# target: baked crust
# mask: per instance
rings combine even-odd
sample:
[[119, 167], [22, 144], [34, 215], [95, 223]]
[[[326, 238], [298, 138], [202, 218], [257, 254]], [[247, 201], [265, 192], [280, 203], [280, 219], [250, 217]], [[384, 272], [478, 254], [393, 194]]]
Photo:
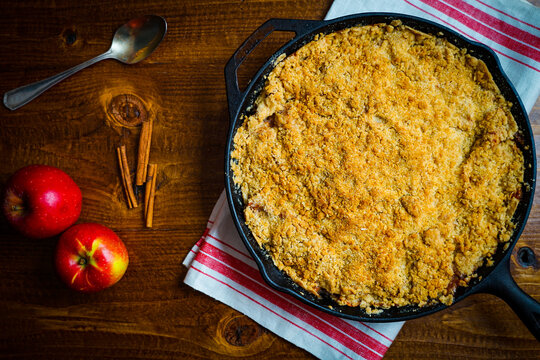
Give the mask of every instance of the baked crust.
[[466, 286], [479, 266], [490, 262], [498, 244], [509, 241], [514, 225], [511, 220], [518, 203], [523, 179], [523, 156], [513, 140], [518, 128], [510, 112], [511, 104], [503, 98], [484, 63], [441, 38], [426, 34], [394, 22], [346, 29], [326, 35], [321, 35], [278, 63], [268, 77], [253, 114], [245, 119], [235, 135], [231, 163], [235, 184], [241, 188], [244, 201], [246, 222], [259, 244], [267, 249], [275, 264], [302, 287], [315, 294], [325, 291], [331, 294], [339, 304], [363, 307], [369, 312], [382, 308], [412, 304], [422, 306], [435, 302], [451, 303], [456, 286]]

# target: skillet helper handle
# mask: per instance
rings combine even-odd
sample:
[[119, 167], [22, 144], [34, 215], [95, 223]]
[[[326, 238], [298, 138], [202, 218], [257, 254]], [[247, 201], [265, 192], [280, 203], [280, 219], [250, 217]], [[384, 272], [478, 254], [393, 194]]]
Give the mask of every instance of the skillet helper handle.
[[230, 120], [234, 119], [243, 98], [246, 92], [239, 89], [237, 71], [241, 64], [252, 51], [268, 36], [275, 31], [287, 31], [296, 33], [293, 41], [308, 33], [316, 27], [325, 22], [322, 20], [310, 20], [282, 19], [274, 18], [267, 21], [254, 31], [235, 52], [231, 58], [227, 63], [225, 69], [225, 76]]
[[485, 293], [489, 293], [501, 298], [507, 303], [526, 326], [537, 340], [540, 341], [540, 303], [523, 291], [515, 282], [511, 275], [509, 265], [509, 260], [506, 263], [496, 268], [479, 291]]

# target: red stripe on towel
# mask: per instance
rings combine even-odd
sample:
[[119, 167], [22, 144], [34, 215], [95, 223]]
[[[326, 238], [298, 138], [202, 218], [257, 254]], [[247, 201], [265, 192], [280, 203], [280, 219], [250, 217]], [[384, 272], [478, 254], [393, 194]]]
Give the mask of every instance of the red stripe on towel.
[[212, 235], [208, 234], [208, 238], [209, 237], [224, 245], [238, 253], [249, 259], [253, 261], [253, 258], [248, 254], [241, 251], [227, 243], [220, 239]]

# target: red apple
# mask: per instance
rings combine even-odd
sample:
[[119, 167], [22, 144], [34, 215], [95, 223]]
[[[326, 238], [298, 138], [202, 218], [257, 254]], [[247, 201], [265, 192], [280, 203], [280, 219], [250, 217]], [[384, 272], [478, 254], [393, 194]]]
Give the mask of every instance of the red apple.
[[55, 256], [55, 265], [60, 278], [72, 289], [83, 292], [94, 292], [102, 290], [113, 285], [121, 279], [127, 268], [129, 261], [127, 249], [122, 241], [111, 229], [96, 223], [85, 223], [74, 225], [62, 234], [57, 245]]
[[9, 223], [25, 236], [33, 238], [45, 238], [59, 234], [78, 220], [81, 211], [82, 201], [82, 194], [80, 189], [70, 176], [63, 171], [55, 167], [44, 165], [31, 165], [20, 169], [11, 176], [6, 185], [2, 205], [3, 212]]

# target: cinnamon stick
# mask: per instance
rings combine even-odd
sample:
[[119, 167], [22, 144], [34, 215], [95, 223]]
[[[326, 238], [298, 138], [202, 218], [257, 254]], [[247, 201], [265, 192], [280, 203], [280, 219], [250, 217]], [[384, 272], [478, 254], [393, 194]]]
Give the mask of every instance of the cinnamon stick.
[[128, 207], [133, 208], [138, 206], [136, 197], [133, 191], [133, 187], [126, 154], [125, 145], [121, 145], [123, 146], [117, 147], [117, 152], [119, 165], [121, 173], [122, 181], [128, 202]]
[[149, 156], [151, 145], [152, 136], [153, 130], [153, 118], [150, 118], [148, 127], [147, 142], [146, 150], [145, 154], [144, 167], [143, 165], [144, 171], [143, 178], [144, 180], [147, 176], [147, 172], [149, 160]]
[[128, 208], [133, 208], [133, 205], [130, 198], [128, 193], [126, 181], [124, 174], [125, 171], [123, 166], [121, 152], [119, 147], [115, 150], [117, 150], [117, 155], [121, 178], [122, 180], [122, 184], [125, 194], [128, 206]]
[[153, 214], [155, 198], [155, 192], [157, 173], [157, 164], [149, 164], [148, 175], [148, 179], [146, 184], [145, 199], [145, 209], [146, 227], [152, 227], [153, 219]]
[[145, 179], [147, 175], [147, 170], [148, 166], [149, 156], [151, 141], [153, 122], [152, 118], [147, 121], [143, 121], [140, 136], [138, 154], [137, 164], [136, 179], [136, 185], [140, 186], [144, 184]]
[[144, 216], [145, 220], [147, 218], [148, 206], [152, 185], [153, 178], [155, 174], [155, 170], [156, 168], [153, 164], [149, 164], [148, 167], [146, 180], [144, 200]]

